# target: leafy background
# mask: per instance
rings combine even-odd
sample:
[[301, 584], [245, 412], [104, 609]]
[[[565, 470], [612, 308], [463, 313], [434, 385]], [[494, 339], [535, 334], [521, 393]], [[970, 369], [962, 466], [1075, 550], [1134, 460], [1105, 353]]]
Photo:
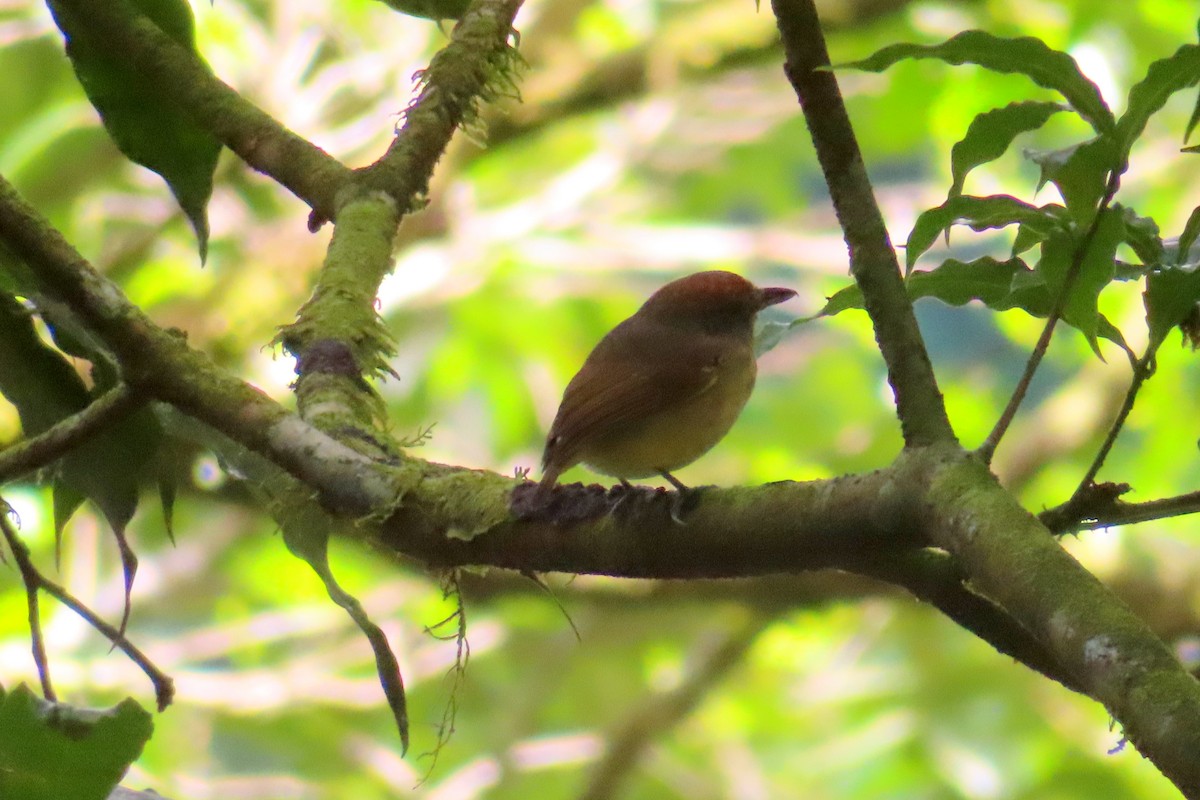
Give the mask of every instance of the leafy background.
[[[654, 700], [710, 670], [692, 713], [653, 738], [627, 797], [1163, 798], [1176, 791], [1130, 748], [1120, 750], [1104, 709], [1016, 666], [933, 612], [875, 584], [833, 579], [667, 586], [551, 575], [548, 580], [581, 633], [578, 641], [552, 599], [529, 583], [494, 574], [469, 578], [467, 612], [471, 657], [465, 681], [454, 688], [452, 629], [435, 627], [453, 611], [436, 576], [344, 543], [334, 545], [335, 569], [394, 640], [410, 687], [414, 751], [403, 761], [365, 642], [238, 484], [205, 452], [180, 452], [174, 547], [153, 504], [143, 503], [128, 532], [141, 557], [130, 634], [177, 682], [179, 695], [124, 784], [182, 798], [579, 797], [607, 736], [631, 727], [652, 733]], [[408, 220], [380, 306], [401, 346], [385, 393], [398, 435], [435, 425], [422, 457], [503, 471], [534, 466], [562, 387], [596, 339], [669, 278], [703, 268], [726, 268], [801, 292], [776, 318], [811, 315], [847, 281], [845, 253], [793, 94], [783, 78], [772, 17], [745, 0], [581, 3], [531, 0], [518, 21], [527, 62], [522, 100], [488, 110], [488, 136], [461, 137], [438, 169], [428, 209]], [[151, 314], [285, 402], [293, 364], [265, 346], [305, 299], [329, 233], [307, 234], [304, 205], [224, 152], [216, 173], [207, 264], [201, 269], [191, 228], [158, 178], [119, 155], [76, 82], [47, 10], [19, 0], [0, 3], [0, 172]], [[382, 153], [418, 70], [446, 39], [435, 24], [395, 14], [376, 0], [195, 1], [199, 48], [221, 77], [300, 134], [356, 166]], [[762, 360], [757, 394], [723, 445], [680, 475], [691, 484], [820, 478], [885, 465], [901, 441], [866, 316], [850, 313], [800, 326]], [[1073, 54], [1115, 109], [1150, 62], [1195, 39], [1196, 8], [1190, 2], [887, 2], [826, 4], [834, 62], [853, 61], [896, 41], [936, 42], [967, 28], [1038, 37]], [[951, 182], [949, 152], [977, 113], [1021, 99], [1054, 99], [1024, 79], [921, 61], [876, 74], [843, 72], [841, 81], [894, 241], [903, 242], [921, 210], [941, 203]], [[1065, 499], [1084, 471], [1129, 379], [1124, 354], [1102, 341], [1103, 361], [1069, 328], [1058, 335], [1024, 413], [997, 456], [996, 470], [1034, 511]], [[1041, 327], [1025, 315], [918, 301], [918, 310], [958, 434], [968, 446], [986, 436]], [[1186, 518], [1088, 534], [1067, 545], [1146, 614], [1183, 656], [1200, 663], [1195, 522]], [[1101, 478], [1130, 481], [1135, 501], [1195, 489], [1197, 368], [1174, 334]], [[1176, 236], [1197, 201], [1198, 159], [1177, 152], [1195, 98], [1181, 93], [1152, 121], [1123, 184], [1122, 200]], [[145, 679], [70, 612], [44, 603], [52, 671], [66, 701], [108, 706], [131, 694], [150, 705]], [[60, 579], [112, 620], [122, 613], [121, 562], [101, 516], [85, 506], [68, 524]], [[20, 579], [12, 567], [0, 569], [0, 684], [35, 683]], [[39, 564], [54, 563], [53, 515], [48, 492], [28, 485], [7, 488]], [[1032, 196], [1037, 169], [1014, 153], [970, 174], [967, 191]], [[1143, 313], [1138, 286], [1116, 284], [1101, 294], [1101, 310], [1136, 343]], [[1078, 140], [1082, 125], [1061, 114], [1017, 144], [1044, 150]], [[950, 243], [960, 259], [1005, 252], [1009, 239], [955, 229]], [[458, 705], [454, 735], [432, 764], [437, 728], [449, 701]], [[0, 403], [0, 442], [20, 435], [16, 411]], [[920, 263], [932, 267], [947, 251], [939, 244]], [[565, 480], [594, 480], [580, 468]]]

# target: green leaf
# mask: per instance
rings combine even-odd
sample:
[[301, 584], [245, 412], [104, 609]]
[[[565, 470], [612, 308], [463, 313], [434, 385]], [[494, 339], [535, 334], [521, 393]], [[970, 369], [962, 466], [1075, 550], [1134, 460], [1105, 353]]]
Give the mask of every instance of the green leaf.
[[966, 223], [975, 231], [1008, 226], [1017, 223], [1036, 225], [1048, 230], [1058, 227], [1058, 221], [1048, 212], [1008, 195], [995, 195], [984, 197], [960, 195], [950, 198], [940, 206], [923, 212], [916, 221], [905, 247], [906, 255], [906, 274], [911, 271], [918, 258], [930, 248], [941, 234], [955, 224]]
[[[1115, 253], [1125, 234], [1124, 216], [1119, 209], [1108, 208], [1098, 222], [1095, 233], [1082, 257], [1077, 276], [1072, 284], [1062, 316], [1064, 320], [1082, 332], [1098, 356], [1100, 355], [1097, 338], [1100, 318], [1098, 307], [1098, 295], [1113, 280], [1115, 273]], [[1035, 269], [1044, 279], [1052, 297], [1057, 297], [1062, 290], [1079, 245], [1075, 237], [1064, 232], [1053, 236], [1043, 243], [1041, 257]]]
[[[926, 297], [936, 298], [950, 305], [961, 306], [977, 300], [996, 312], [1019, 308], [1034, 317], [1044, 319], [1049, 315], [1052, 304], [1052, 295], [1044, 277], [1017, 258], [1002, 262], [990, 257], [984, 257], [968, 262], [950, 259], [933, 270], [914, 271], [906, 281], [906, 291], [911, 301]], [[850, 285], [831, 296], [822, 310], [812, 317], [797, 320], [792, 325], [799, 325], [817, 318], [833, 316], [846, 310], [863, 308], [863, 297], [857, 285]], [[1096, 326], [1098, 335], [1117, 344], [1127, 353], [1132, 354], [1120, 331], [1100, 314]]]
[[1137, 255], [1144, 266], [1151, 267], [1164, 263], [1164, 244], [1157, 224], [1153, 219], [1137, 215], [1133, 209], [1114, 203], [1112, 207], [1119, 210], [1122, 215], [1125, 227], [1124, 240]]
[[1057, 187], [1071, 216], [1081, 228], [1090, 225], [1107, 187], [1110, 173], [1117, 168], [1115, 141], [1109, 137], [1098, 137], [1086, 142], [1058, 150], [1048, 151], [1026, 151], [1026, 157], [1038, 164], [1041, 169], [1039, 188], [1049, 181]]
[[459, 19], [467, 10], [471, 0], [381, 0], [395, 10], [407, 15], [437, 21], [448, 19]]
[[1147, 279], [1147, 286], [1144, 296], [1150, 351], [1156, 350], [1160, 346], [1172, 329], [1181, 323], [1195, 308], [1200, 299], [1200, 270], [1192, 269], [1165, 268], [1151, 273]]
[[[129, 593], [136, 568], [136, 558], [125, 537], [125, 529], [137, 509], [139, 485], [162, 442], [161, 427], [148, 407], [124, 417], [80, 444], [56, 465], [54, 481], [56, 555], [60, 552], [63, 528], [85, 495], [101, 510], [112, 528], [125, 572], [126, 602], [122, 627], [129, 615]], [[0, 291], [0, 392], [17, 408], [25, 436], [34, 436], [86, 408], [92, 399], [72, 364], [59, 352], [44, 344], [34, 328], [31, 314], [11, 295]], [[104, 388], [99, 375], [96, 381], [98, 390]]]
[[792, 323], [775, 320], [756, 320], [754, 340], [754, 350], [756, 358], [774, 348], [792, 328]]
[[[1180, 47], [1171, 57], [1153, 62], [1148, 69], [1146, 77], [1130, 89], [1126, 109], [1117, 122], [1117, 138], [1122, 165], [1128, 156], [1131, 147], [1143, 131], [1150, 117], [1162, 107], [1173, 93], [1200, 83], [1200, 45], [1187, 44]], [[1195, 111], [1186, 131], [1184, 139], [1185, 143], [1196, 121]]]
[[793, 321], [792, 326], [798, 326], [822, 317], [831, 317], [847, 310], [864, 309], [864, 302], [861, 290], [857, 284], [850, 284], [827, 298], [826, 304], [816, 314]]
[[1196, 206], [1191, 213], [1178, 240], [1175, 263], [1180, 265], [1193, 262], [1191, 251], [1200, 233], [1200, 206]]
[[39, 434], [65, 417], [83, 408], [88, 403], [88, 392], [81, 378], [61, 354], [44, 344], [35, 329], [30, 312], [11, 294], [0, 292], [0, 393], [16, 407], [24, 432], [30, 436]]
[[999, 158], [1008, 148], [1018, 134], [1041, 128], [1053, 114], [1066, 109], [1061, 104], [1046, 102], [1020, 102], [979, 114], [971, 123], [964, 138], [953, 146], [951, 154], [951, 166], [953, 181], [948, 197], [960, 196], [967, 174], [976, 167]]
[[0, 797], [24, 800], [105, 800], [150, 739], [153, 725], [151, 715], [130, 698], [106, 711], [86, 710], [40, 700], [23, 683], [0, 698]]
[[[221, 145], [210, 133], [192, 122], [188, 114], [170, 97], [158, 93], [150, 80], [92, 31], [58, 0], [47, 0], [55, 20], [66, 40], [66, 51], [82, 87], [101, 118], [108, 133], [125, 156], [163, 176], [196, 233], [201, 261], [206, 259], [208, 236], [207, 204], [211, 196], [213, 177]], [[187, 0], [130, 0], [155, 25], [192, 53], [196, 53], [193, 16]]]
[[1200, 93], [1198, 93], [1196, 103], [1185, 129], [1184, 142], [1185, 146], [1197, 124], [1200, 123]]
[[963, 32], [938, 45], [897, 44], [884, 48], [865, 59], [836, 67], [879, 72], [902, 60], [911, 59], [934, 58], [956, 65], [968, 63], [978, 65], [997, 72], [1023, 74], [1038, 85], [1058, 92], [1066, 99], [1072, 109], [1087, 121], [1100, 134], [1111, 132], [1115, 126], [1115, 120], [1095, 84], [1084, 76], [1070, 54], [1051, 49], [1042, 40], [1032, 37], [1008, 38], [997, 37], [982, 31], [972, 30]]

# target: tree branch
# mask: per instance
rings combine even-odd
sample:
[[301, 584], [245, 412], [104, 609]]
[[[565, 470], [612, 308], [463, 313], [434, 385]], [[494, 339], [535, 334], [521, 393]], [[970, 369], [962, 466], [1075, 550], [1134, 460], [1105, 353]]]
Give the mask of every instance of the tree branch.
[[[1084, 493], [1078, 501], [1074, 498], [1063, 504], [1044, 511], [1038, 517], [1051, 532], [1058, 534], [1134, 524], [1192, 514], [1200, 512], [1200, 491], [1138, 503], [1128, 503], [1115, 499], [1130, 488], [1126, 484], [1099, 484], [1092, 487], [1101, 491]], [[1110, 485], [1114, 488], [1105, 491]]]
[[1003, 607], [1047, 648], [1053, 659], [1121, 724], [1124, 736], [1188, 797], [1200, 797], [1200, 763], [1194, 757], [1200, 750], [1200, 686], [1145, 624], [1051, 538], [1045, 528], [996, 483], [982, 462], [964, 454], [947, 455], [940, 473], [933, 477], [926, 496], [933, 522], [927, 530], [934, 543], [956, 555], [973, 586]]
[[786, 52], [785, 73], [796, 91], [850, 252], [850, 269], [863, 294], [865, 307], [874, 327], [876, 340], [887, 367], [906, 446], [956, 440], [902, 279], [895, 253], [872, 189], [852, 127], [833, 73], [828, 70], [830, 62], [813, 0], [771, 0]]
[[322, 434], [251, 387], [227, 375], [179, 338], [157, 328], [109, 282], [95, 272], [52, 228], [0, 181], [0, 235], [46, 286], [47, 292], [68, 305], [118, 355], [129, 384], [192, 415], [316, 489], [326, 507], [359, 516], [391, 510], [383, 522], [364, 519], [347, 531], [436, 566], [477, 564], [536, 571], [558, 571], [636, 577], [704, 578], [771, 574], [861, 563], [865, 553], [884, 561], [931, 541], [957, 556], [974, 587], [1005, 609], [1044, 646], [1055, 663], [1109, 709], [1131, 741], [1186, 793], [1200, 798], [1200, 689], [1155, 636], [1071, 557], [997, 484], [984, 465], [954, 446], [907, 448], [888, 469], [822, 481], [705, 491], [685, 528], [671, 522], [669, 494], [647, 489], [614, 494], [597, 487], [560, 487], [547, 514], [537, 515], [527, 498], [537, 487], [497, 475], [409, 459], [398, 465], [374, 462]]
[[361, 190], [384, 191], [393, 197], [404, 213], [417, 209], [428, 188], [429, 178], [455, 131], [461, 126], [471, 126], [479, 121], [479, 105], [516, 92], [513, 73], [520, 62], [516, 51], [509, 43], [513, 20], [524, 0], [474, 0], [454, 29], [451, 42], [435, 55], [428, 68], [420, 73], [420, 93], [404, 112], [405, 122], [385, 154], [373, 164], [358, 171]]
[[[479, 106], [513, 86], [512, 73], [519, 59], [509, 42], [513, 19], [523, 0], [475, 0], [455, 27], [450, 43], [435, 55], [428, 68], [421, 73], [419, 95], [405, 111], [405, 122], [383, 157], [355, 174], [354, 192], [343, 197], [335, 219], [336, 228], [312, 296], [278, 338], [297, 359], [296, 393], [304, 419], [355, 444], [371, 444], [373, 453], [385, 457], [394, 455], [379, 431], [385, 427], [384, 408], [376, 392], [364, 379], [390, 373], [387, 362], [395, 347], [374, 306], [380, 284], [392, 268], [391, 247], [403, 215], [422, 207], [435, 166], [459, 127], [477, 124]], [[310, 218], [310, 229], [323, 221], [315, 212]]]
[[143, 405], [144, 399], [133, 393], [126, 384], [120, 384], [100, 397], [78, 413], [64, 419], [36, 436], [19, 441], [0, 451], [0, 483], [6, 482], [27, 472], [47, 466], [107, 427], [116, 423]]
[[55, 0], [56, 4], [68, 9], [106, 42], [107, 46], [130, 61], [164, 98], [171, 98], [197, 125], [210, 132], [251, 167], [279, 182], [324, 218], [332, 218], [336, 210], [336, 193], [351, 180], [351, 171], [327, 153], [291, 131], [217, 78], [199, 56], [178, 43], [126, 0], [111, 0], [99, 3], [88, 0]]

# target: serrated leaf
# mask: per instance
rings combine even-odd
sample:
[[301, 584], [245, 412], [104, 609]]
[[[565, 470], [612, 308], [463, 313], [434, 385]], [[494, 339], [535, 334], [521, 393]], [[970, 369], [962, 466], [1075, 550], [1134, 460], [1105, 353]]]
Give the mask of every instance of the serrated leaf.
[[1124, 225], [1124, 240], [1137, 255], [1145, 266], [1151, 267], [1161, 264], [1164, 258], [1164, 244], [1157, 224], [1152, 218], [1139, 216], [1133, 209], [1114, 203], [1112, 207], [1122, 214]]
[[39, 700], [23, 683], [0, 697], [0, 797], [24, 800], [105, 800], [149, 740], [153, 725], [151, 715], [130, 698], [106, 711], [91, 711]]
[[[1099, 293], [1113, 280], [1115, 272], [1115, 253], [1124, 236], [1125, 225], [1122, 213], [1118, 209], [1108, 208], [1098, 222], [1095, 233], [1082, 257], [1078, 272], [1072, 285], [1062, 315], [1063, 320], [1082, 332], [1096, 354], [1100, 356], [1097, 338], [1100, 316], [1098, 306]], [[1049, 238], [1042, 246], [1041, 258], [1035, 269], [1045, 280], [1052, 297], [1057, 297], [1062, 290], [1074, 259], [1079, 242], [1070, 234], [1060, 233]]]
[[1191, 213], [1178, 240], [1175, 263], [1180, 265], [1191, 262], [1192, 249], [1200, 233], [1200, 206], [1196, 206]]
[[955, 224], [966, 224], [976, 231], [1007, 226], [1016, 223], [1041, 224], [1052, 226], [1058, 224], [1052, 219], [1046, 219], [1040, 209], [1008, 195], [995, 195], [984, 197], [959, 195], [949, 199], [940, 206], [923, 212], [916, 221], [905, 246], [906, 258], [906, 274], [910, 273], [918, 258], [930, 248], [941, 234]]
[[1149, 275], [1144, 298], [1150, 350], [1155, 350], [1160, 346], [1172, 329], [1181, 323], [1195, 308], [1200, 299], [1200, 270], [1163, 268]]
[[913, 273], [906, 283], [910, 298], [933, 297], [951, 305], [961, 306], [973, 300], [977, 300], [994, 309], [1003, 308], [1010, 294], [1014, 275], [1030, 269], [1019, 259], [1000, 262], [988, 256], [969, 262], [949, 259], [933, 270]]
[[963, 139], [954, 145], [951, 152], [952, 185], [948, 197], [960, 196], [967, 174], [976, 167], [999, 158], [1009, 147], [1018, 134], [1041, 128], [1052, 115], [1066, 109], [1061, 104], [1046, 102], [1020, 102], [979, 114], [971, 123]]
[[[1171, 57], [1157, 60], [1150, 65], [1144, 78], [1130, 89], [1126, 109], [1117, 122], [1116, 138], [1119, 144], [1122, 162], [1126, 159], [1133, 144], [1143, 131], [1150, 117], [1164, 106], [1169, 97], [1176, 92], [1200, 84], [1200, 45], [1188, 44], [1180, 47]], [[1195, 111], [1184, 136], [1185, 143], [1195, 123]]]
[[[208, 237], [207, 205], [212, 194], [213, 176], [222, 144], [205, 129], [193, 123], [189, 115], [173, 99], [158, 92], [152, 81], [125, 59], [58, 0], [47, 0], [56, 23], [66, 39], [66, 51], [82, 87], [103, 121], [105, 128], [125, 157], [163, 176], [195, 231], [202, 264], [206, 257]], [[187, 0], [129, 0], [141, 13], [182, 46], [196, 54], [193, 14]]]
[[1083, 143], [1052, 151], [1026, 151], [1026, 157], [1038, 164], [1041, 170], [1039, 188], [1049, 181], [1057, 187], [1072, 217], [1081, 228], [1090, 225], [1100, 201], [1106, 190], [1110, 174], [1117, 166], [1115, 141], [1109, 137], [1098, 137]]
[[[935, 298], [950, 305], [961, 306], [973, 301], [979, 301], [995, 312], [1019, 308], [1034, 317], [1044, 319], [1049, 315], [1052, 304], [1052, 296], [1044, 277], [1017, 258], [1002, 262], [990, 257], [984, 257], [968, 262], [950, 259], [932, 270], [914, 271], [905, 283], [908, 296], [913, 301], [925, 297]], [[813, 317], [796, 320], [794, 326], [822, 317], [830, 317], [847, 310], [863, 309], [863, 297], [857, 285], [853, 284], [840, 290], [827, 300], [825, 307]], [[1132, 357], [1132, 353], [1119, 330], [1100, 314], [1095, 326], [1099, 336], [1116, 344]]]
[[1023, 74], [1038, 85], [1058, 92], [1066, 99], [1072, 109], [1088, 122], [1100, 134], [1111, 132], [1115, 126], [1115, 120], [1095, 84], [1083, 75], [1074, 59], [1067, 53], [1051, 49], [1042, 40], [1032, 37], [1006, 38], [994, 36], [982, 31], [972, 30], [963, 32], [938, 45], [897, 44], [884, 48], [865, 59], [836, 67], [879, 72], [902, 60], [911, 59], [934, 58], [956, 65], [971, 63], [997, 72]]

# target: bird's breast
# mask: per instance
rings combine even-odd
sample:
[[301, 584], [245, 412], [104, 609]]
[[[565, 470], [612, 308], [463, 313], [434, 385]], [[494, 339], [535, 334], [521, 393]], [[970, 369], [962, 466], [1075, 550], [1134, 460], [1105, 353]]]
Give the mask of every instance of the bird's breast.
[[737, 348], [703, 368], [708, 376], [704, 389], [643, 419], [596, 437], [580, 449], [580, 460], [598, 472], [620, 478], [635, 479], [653, 476], [663, 470], [672, 471], [693, 462], [720, 441], [731, 428], [748, 400], [755, 383], [756, 367], [751, 348]]

